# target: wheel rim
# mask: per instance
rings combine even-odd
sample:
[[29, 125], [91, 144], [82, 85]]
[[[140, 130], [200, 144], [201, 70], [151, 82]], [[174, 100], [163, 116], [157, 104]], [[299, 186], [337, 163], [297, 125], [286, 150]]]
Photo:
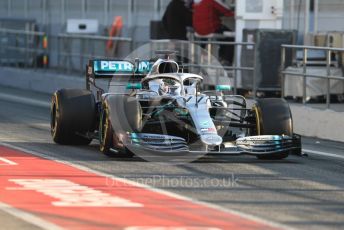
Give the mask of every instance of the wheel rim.
[[103, 151], [105, 147], [104, 142], [104, 141], [106, 137], [107, 127], [106, 114], [105, 110], [103, 111], [102, 112], [102, 113], [100, 121], [99, 130], [100, 128], [99, 133], [100, 148], [102, 152]]
[[253, 106], [253, 108], [252, 108], [256, 118], [256, 132], [258, 136], [261, 135], [261, 124], [259, 111], [257, 106]]

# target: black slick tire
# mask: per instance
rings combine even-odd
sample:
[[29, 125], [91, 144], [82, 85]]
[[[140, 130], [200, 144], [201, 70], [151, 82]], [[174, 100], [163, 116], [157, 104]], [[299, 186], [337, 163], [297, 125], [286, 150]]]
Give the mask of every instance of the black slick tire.
[[51, 104], [51, 134], [54, 142], [63, 145], [88, 145], [93, 139], [86, 137], [86, 133], [94, 131], [95, 116], [95, 100], [93, 95], [89, 90], [75, 89], [62, 89], [55, 92], [52, 97]]

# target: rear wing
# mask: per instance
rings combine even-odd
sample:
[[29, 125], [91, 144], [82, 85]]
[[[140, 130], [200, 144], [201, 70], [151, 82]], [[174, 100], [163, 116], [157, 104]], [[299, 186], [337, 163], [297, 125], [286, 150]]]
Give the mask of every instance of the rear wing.
[[130, 82], [139, 82], [148, 74], [152, 67], [154, 63], [147, 60], [135, 60], [135, 63], [127, 60], [107, 60], [96, 59], [94, 60], [90, 60], [86, 67], [86, 86], [88, 90], [91, 84], [95, 85], [96, 79], [112, 79], [119, 82], [123, 81]]

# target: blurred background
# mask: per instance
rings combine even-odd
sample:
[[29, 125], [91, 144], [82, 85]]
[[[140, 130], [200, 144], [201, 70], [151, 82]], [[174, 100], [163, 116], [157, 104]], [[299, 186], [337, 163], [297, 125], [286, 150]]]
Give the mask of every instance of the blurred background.
[[[171, 39], [162, 22], [163, 17], [172, 1], [168, 0], [101, 0], [97, 1], [87, 0], [0, 0], [0, 65], [18, 68], [45, 69], [71, 74], [80, 75], [84, 73], [86, 63], [92, 58], [125, 58], [134, 50], [144, 44], [152, 43], [152, 50], [168, 48], [171, 42], [181, 44], [172, 46], [188, 57], [187, 64], [201, 72], [200, 68], [207, 69], [207, 77], [224, 77], [222, 81], [231, 83], [235, 89], [235, 93], [257, 96], [284, 96], [305, 103], [314, 100], [318, 102], [327, 102], [328, 108], [331, 101], [343, 102], [344, 83], [342, 79], [343, 69], [344, 26], [342, 22], [344, 18], [344, 0], [320, 0], [212, 0], [233, 12], [233, 16], [219, 15], [226, 29], [220, 33], [198, 34], [193, 27], [195, 23], [195, 8], [191, 4], [199, 4], [200, 0], [193, 1], [189, 0], [183, 1], [194, 15], [192, 24], [188, 26], [186, 39]], [[225, 54], [228, 58], [221, 58], [221, 46], [233, 47]], [[215, 58], [226, 70], [219, 73], [220, 66], [214, 63]], [[175, 13], [176, 20], [181, 14]], [[307, 80], [303, 79], [306, 74]]]

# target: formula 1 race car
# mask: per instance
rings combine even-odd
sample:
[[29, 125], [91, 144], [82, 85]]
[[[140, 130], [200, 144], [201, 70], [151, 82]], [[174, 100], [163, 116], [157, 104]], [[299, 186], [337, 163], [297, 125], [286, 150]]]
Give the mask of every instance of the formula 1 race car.
[[[217, 85], [213, 91], [201, 91], [203, 78], [199, 75], [190, 73], [184, 73], [176, 62], [167, 58], [160, 58], [154, 61], [145, 61], [136, 59], [132, 62], [125, 60], [90, 60], [86, 69], [86, 89], [62, 89], [55, 92], [52, 98], [51, 109], [51, 132], [54, 142], [59, 144], [80, 145], [88, 145], [94, 138], [100, 141], [100, 151], [108, 155], [117, 155], [130, 157], [140, 150], [153, 151], [168, 155], [177, 152], [185, 155], [195, 153], [236, 155], [241, 154], [255, 155], [260, 159], [282, 159], [291, 154], [301, 154], [301, 137], [293, 133], [293, 123], [290, 109], [288, 103], [283, 99], [278, 98], [260, 99], [256, 100], [253, 106], [248, 107], [246, 99], [239, 95], [225, 94], [231, 91], [231, 87], [227, 85]], [[98, 79], [111, 79], [107, 91], [98, 86]]]

